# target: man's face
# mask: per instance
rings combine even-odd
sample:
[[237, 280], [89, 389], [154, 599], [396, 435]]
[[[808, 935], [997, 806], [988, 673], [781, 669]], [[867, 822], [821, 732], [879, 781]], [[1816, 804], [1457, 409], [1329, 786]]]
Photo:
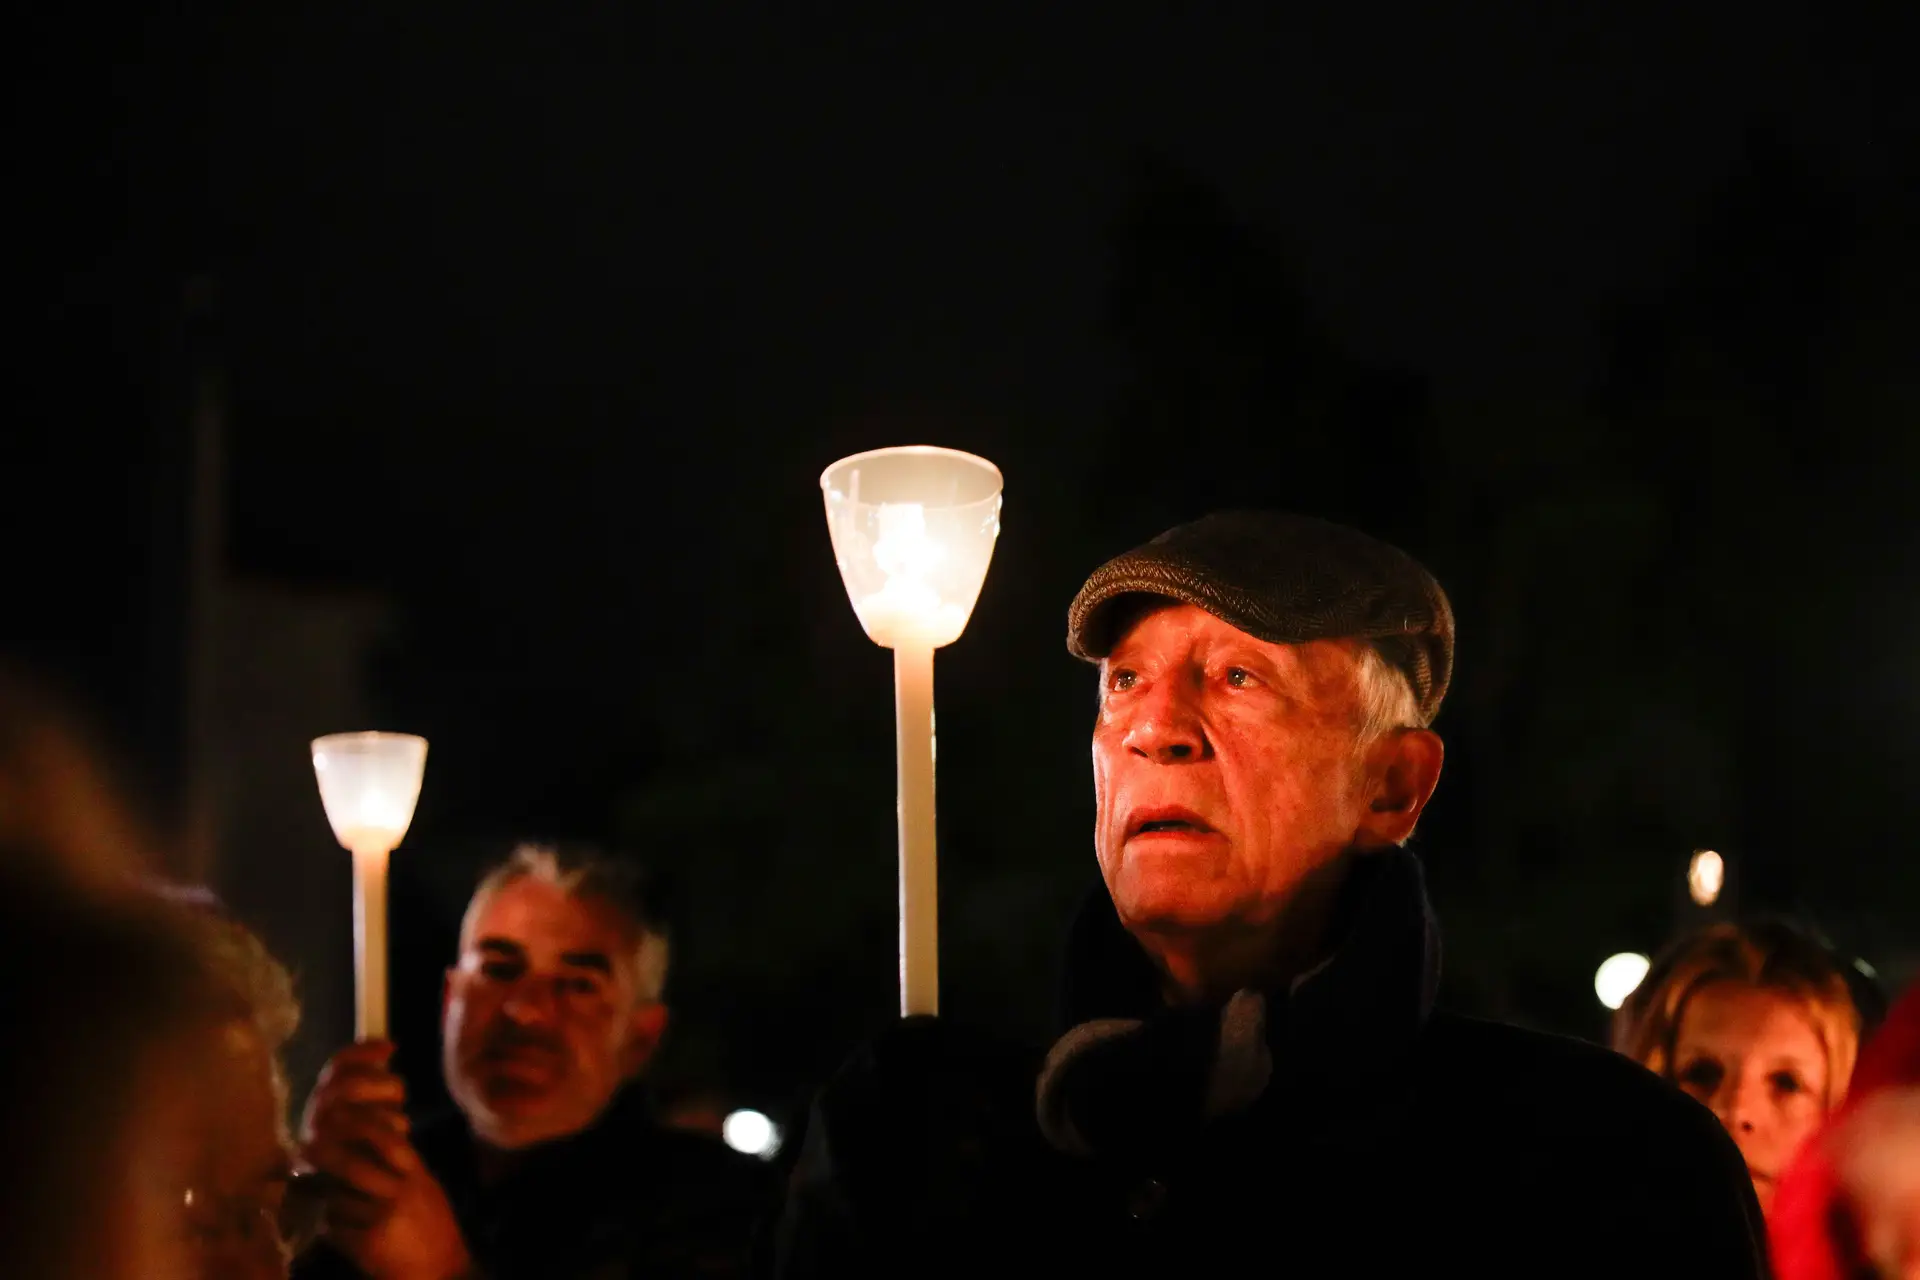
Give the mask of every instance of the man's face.
[[448, 976], [443, 1032], [445, 1076], [454, 1099], [482, 1139], [500, 1149], [516, 1149], [577, 1133], [594, 1123], [617, 1090], [645, 1064], [665, 1024], [665, 1006], [638, 997], [632, 932], [614, 909], [595, 900], [574, 898], [548, 883], [524, 878], [510, 882], [485, 900], [463, 939], [460, 959]]
[[1193, 605], [1171, 604], [1141, 615], [1102, 664], [1102, 702], [1092, 741], [1096, 804], [1096, 852], [1117, 911], [1129, 928], [1167, 931], [1268, 926], [1305, 878], [1373, 834], [1385, 842], [1404, 837], [1437, 776], [1438, 755], [1402, 831], [1385, 831], [1375, 807], [1391, 742], [1364, 757], [1357, 747], [1362, 717], [1358, 645], [1340, 640], [1284, 646], [1258, 640]]

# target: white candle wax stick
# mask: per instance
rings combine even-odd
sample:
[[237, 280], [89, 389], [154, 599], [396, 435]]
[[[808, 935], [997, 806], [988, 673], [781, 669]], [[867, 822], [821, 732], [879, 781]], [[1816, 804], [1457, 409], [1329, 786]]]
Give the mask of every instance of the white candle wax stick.
[[931, 645], [895, 648], [896, 718], [899, 839], [901, 1016], [938, 1013], [938, 939], [933, 700], [933, 650]]
[[382, 847], [353, 849], [354, 919], [356, 1010], [356, 1038], [362, 1041], [388, 1037], [387, 891], [390, 850]]

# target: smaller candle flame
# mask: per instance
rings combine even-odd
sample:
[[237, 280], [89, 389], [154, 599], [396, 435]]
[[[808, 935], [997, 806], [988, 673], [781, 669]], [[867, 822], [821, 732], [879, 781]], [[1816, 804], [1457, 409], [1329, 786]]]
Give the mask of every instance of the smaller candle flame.
[[1694, 854], [1689, 868], [1688, 881], [1690, 893], [1694, 901], [1701, 906], [1710, 906], [1716, 901], [1724, 886], [1725, 864], [1721, 855], [1713, 850], [1700, 850]]

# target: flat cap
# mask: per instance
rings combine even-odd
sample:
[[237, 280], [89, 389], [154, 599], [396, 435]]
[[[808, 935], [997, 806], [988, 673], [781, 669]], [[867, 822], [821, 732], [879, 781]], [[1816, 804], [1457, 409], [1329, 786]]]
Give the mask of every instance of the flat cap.
[[1425, 719], [1430, 722], [1441, 706], [1452, 672], [1454, 621], [1451, 605], [1435, 577], [1405, 552], [1354, 529], [1312, 517], [1280, 512], [1223, 512], [1178, 526], [1101, 566], [1087, 580], [1069, 607], [1067, 645], [1073, 656], [1096, 662], [1111, 651], [1123, 611], [1114, 607], [1124, 596], [1159, 596], [1195, 605], [1259, 639], [1284, 644], [1347, 638], [1368, 640], [1408, 678]]

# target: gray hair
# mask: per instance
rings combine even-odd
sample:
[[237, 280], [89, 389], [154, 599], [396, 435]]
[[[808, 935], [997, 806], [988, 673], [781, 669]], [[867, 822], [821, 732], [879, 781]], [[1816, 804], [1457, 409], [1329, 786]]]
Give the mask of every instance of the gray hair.
[[[1427, 728], [1429, 721], [1422, 713], [1420, 703], [1405, 672], [1390, 662], [1376, 645], [1362, 642], [1357, 673], [1361, 706], [1359, 731], [1356, 740], [1356, 750], [1361, 756], [1382, 737], [1397, 730]], [[1410, 833], [1398, 843], [1404, 846], [1412, 837]]]
[[289, 1140], [284, 1127], [291, 1092], [282, 1055], [300, 1026], [302, 1011], [290, 971], [276, 958], [257, 934], [219, 909], [217, 903], [203, 904], [176, 891], [161, 893], [183, 911], [193, 948], [233, 1014], [251, 1024], [268, 1056], [282, 1140]]
[[632, 958], [638, 996], [645, 1001], [659, 1001], [664, 993], [670, 949], [668, 933], [646, 890], [646, 876], [635, 862], [586, 846], [525, 843], [516, 847], [508, 857], [482, 877], [464, 916], [461, 929], [462, 946], [468, 941], [481, 909], [496, 891], [525, 878], [552, 886], [570, 897], [603, 903], [615, 910], [632, 933]]
[[1361, 708], [1361, 717], [1358, 742], [1362, 750], [1386, 734], [1399, 729], [1429, 727], [1411, 684], [1404, 672], [1389, 661], [1376, 645], [1362, 642], [1359, 655], [1358, 678]]

